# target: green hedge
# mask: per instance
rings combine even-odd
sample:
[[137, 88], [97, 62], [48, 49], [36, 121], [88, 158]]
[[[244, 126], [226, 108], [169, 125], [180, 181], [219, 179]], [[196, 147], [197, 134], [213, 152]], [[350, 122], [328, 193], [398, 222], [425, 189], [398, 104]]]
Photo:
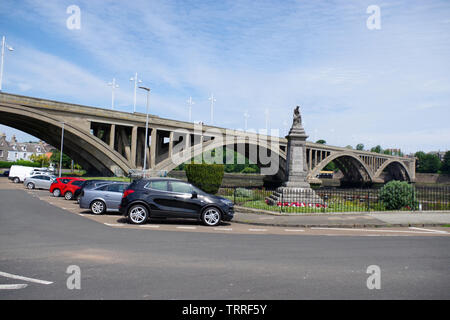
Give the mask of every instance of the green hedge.
[[17, 165], [33, 167], [41, 167], [41, 164], [39, 163], [34, 162], [25, 160], [18, 160], [14, 162], [2, 161], [0, 161], [0, 168], [9, 168], [13, 165]]
[[217, 193], [221, 185], [224, 174], [224, 165], [218, 164], [186, 164], [185, 170], [187, 178], [190, 183], [208, 193], [212, 193], [213, 194]]
[[388, 210], [398, 210], [403, 208], [410, 209], [416, 208], [417, 204], [415, 192], [413, 186], [404, 181], [394, 181], [389, 182], [381, 188], [379, 195], [380, 199]]

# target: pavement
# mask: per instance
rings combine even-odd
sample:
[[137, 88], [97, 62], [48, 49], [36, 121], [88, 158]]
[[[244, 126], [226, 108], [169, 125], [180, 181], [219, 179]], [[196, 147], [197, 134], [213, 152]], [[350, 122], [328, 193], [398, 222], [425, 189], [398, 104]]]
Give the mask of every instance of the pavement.
[[264, 226], [295, 227], [302, 227], [306, 228], [317, 227], [329, 227], [364, 228], [368, 227], [372, 228], [377, 227], [425, 227], [450, 226], [450, 212], [436, 212], [432, 211], [426, 212], [384, 212], [332, 214], [323, 214], [319, 213], [313, 214], [299, 214], [295, 215], [289, 214], [270, 214], [263, 212], [245, 212], [245, 209], [237, 207], [235, 216], [232, 222]]

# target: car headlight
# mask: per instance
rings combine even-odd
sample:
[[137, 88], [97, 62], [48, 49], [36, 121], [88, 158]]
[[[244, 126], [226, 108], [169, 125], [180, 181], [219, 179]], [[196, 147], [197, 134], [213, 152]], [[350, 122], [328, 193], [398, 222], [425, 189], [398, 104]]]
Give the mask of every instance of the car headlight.
[[221, 202], [228, 206], [232, 206], [233, 204], [234, 203], [230, 200], [226, 199], [220, 199]]

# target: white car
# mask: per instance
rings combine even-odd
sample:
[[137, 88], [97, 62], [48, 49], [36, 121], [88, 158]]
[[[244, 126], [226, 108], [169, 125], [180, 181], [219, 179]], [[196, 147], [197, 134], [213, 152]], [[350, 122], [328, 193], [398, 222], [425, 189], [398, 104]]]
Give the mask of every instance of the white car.
[[33, 173], [35, 168], [17, 165], [12, 165], [10, 169], [9, 175], [9, 179], [16, 183], [18, 183], [23, 182], [25, 178], [29, 176]]

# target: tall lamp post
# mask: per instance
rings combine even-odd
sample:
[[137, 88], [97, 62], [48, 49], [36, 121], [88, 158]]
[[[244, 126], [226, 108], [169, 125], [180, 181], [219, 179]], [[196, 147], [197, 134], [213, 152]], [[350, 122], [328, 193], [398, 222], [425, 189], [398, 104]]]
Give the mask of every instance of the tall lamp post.
[[60, 157], [59, 173], [59, 177], [61, 177], [62, 171], [62, 165], [63, 151], [64, 135], [64, 128], [65, 122], [62, 122], [62, 131], [61, 140]]
[[139, 86], [139, 88], [144, 90], [147, 91], [147, 95], [146, 112], [146, 122], [145, 137], [144, 156], [144, 162], [143, 167], [144, 175], [145, 177], [145, 173], [147, 161], [148, 139], [148, 131], [149, 111], [149, 106], [150, 92], [150, 88], [142, 86]]
[[247, 110], [246, 112], [245, 110], [244, 116], [244, 120], [245, 124], [244, 127], [244, 131], [247, 131], [248, 119], [250, 117]]
[[4, 35], [2, 38], [1, 56], [0, 69], [0, 91], [2, 91], [2, 80], [3, 76], [4, 60], [5, 48], [6, 48], [10, 51], [11, 51], [15, 50], [10, 46], [6, 44], [6, 39]]
[[142, 83], [142, 79], [141, 81], [138, 77], [138, 73], [136, 72], [134, 77], [130, 78], [131, 79], [129, 80], [134, 82], [134, 104], [133, 111], [135, 114], [136, 110], [136, 103], [137, 89], [138, 83]]
[[189, 101], [188, 99], [187, 101], [189, 105], [189, 122], [192, 122], [192, 105], [195, 104], [192, 99], [192, 97], [189, 97]]
[[116, 84], [116, 80], [117, 79], [113, 78], [113, 81], [109, 83], [108, 82], [108, 86], [111, 86], [112, 88], [112, 102], [111, 107], [113, 111], [114, 109], [114, 105], [115, 93], [115, 89], [120, 87]]
[[216, 102], [216, 100], [212, 93], [211, 94], [211, 95], [209, 99], [211, 102], [211, 126], [214, 122], [213, 120], [214, 112], [214, 102]]

